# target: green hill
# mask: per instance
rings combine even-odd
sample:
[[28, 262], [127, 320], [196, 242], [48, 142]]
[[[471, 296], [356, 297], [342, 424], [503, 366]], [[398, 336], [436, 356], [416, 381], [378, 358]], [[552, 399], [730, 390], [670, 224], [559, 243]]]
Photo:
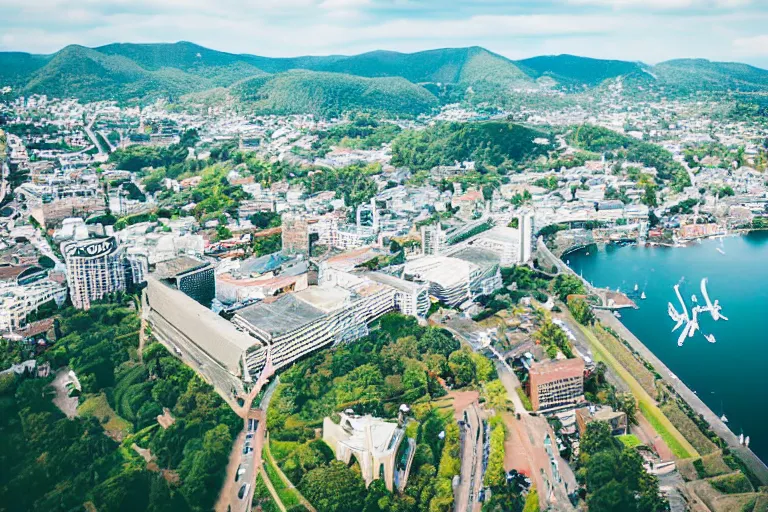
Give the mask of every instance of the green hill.
[[513, 123], [492, 121], [477, 123], [440, 123], [423, 130], [403, 132], [394, 140], [392, 150], [392, 164], [396, 166], [407, 166], [415, 170], [427, 170], [440, 165], [452, 165], [456, 162], [473, 161], [483, 165], [495, 167], [504, 166], [510, 168], [523, 161], [543, 155], [551, 148], [551, 144], [538, 144], [533, 141], [538, 138], [549, 139], [549, 134]]
[[75, 97], [85, 101], [112, 99], [120, 101], [182, 95], [186, 93], [212, 88], [215, 84], [210, 80], [192, 75], [175, 68], [160, 68], [156, 70], [147, 70], [129, 58], [118, 55], [105, 54], [95, 50], [79, 46], [68, 46], [50, 58], [46, 64], [32, 73], [22, 91], [27, 94], [40, 93], [61, 97]]
[[651, 71], [656, 78], [659, 84], [679, 91], [683, 93], [736, 91], [749, 92], [768, 92], [768, 70], [758, 68], [744, 64], [737, 63], [713, 62], [702, 59], [681, 59], [663, 62], [653, 67]]
[[254, 76], [266, 74], [262, 70], [250, 63], [248, 57], [208, 49], [185, 41], [172, 44], [112, 44], [93, 49], [99, 53], [127, 58], [148, 71], [158, 71], [170, 69], [177, 69], [189, 74], [210, 80], [215, 86], [228, 86], [237, 81]]
[[388, 51], [377, 51], [349, 57], [337, 57], [330, 61], [313, 63], [311, 67], [316, 70], [338, 72], [369, 77], [386, 77], [399, 76], [415, 83], [472, 84], [478, 82], [510, 83], [514, 81], [530, 83], [528, 77], [516, 67], [512, 61], [478, 47], [469, 48], [450, 48], [426, 51], [408, 54]]
[[19, 52], [0, 52], [0, 87], [8, 85], [15, 87], [23, 87], [26, 83], [31, 75], [46, 64], [50, 58], [49, 56], [36, 55]]
[[303, 70], [295, 70], [273, 75], [256, 77], [237, 83], [230, 90], [234, 97], [260, 111], [282, 114], [310, 113], [323, 116], [335, 116], [352, 111], [361, 111], [405, 115], [415, 115], [427, 112], [437, 105], [437, 99], [425, 89], [402, 78], [368, 78], [336, 73], [318, 72]]
[[543, 77], [550, 77], [559, 84], [568, 88], [583, 87], [594, 87], [609, 79], [643, 72], [639, 63], [623, 61], [594, 59], [569, 55], [559, 55], [557, 56], [542, 56], [516, 61], [517, 66], [530, 77], [536, 79]]

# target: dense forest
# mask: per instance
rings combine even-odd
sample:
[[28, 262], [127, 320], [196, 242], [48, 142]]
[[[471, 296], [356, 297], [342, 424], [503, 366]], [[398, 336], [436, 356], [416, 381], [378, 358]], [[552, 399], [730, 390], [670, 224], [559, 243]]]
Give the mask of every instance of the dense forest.
[[506, 171], [516, 170], [524, 163], [539, 156], [546, 155], [551, 148], [550, 142], [539, 144], [534, 139], [550, 140], [548, 134], [510, 123], [493, 121], [478, 123], [441, 123], [420, 131], [406, 131], [394, 139], [392, 150], [392, 164], [396, 166], [406, 166], [415, 171], [428, 170], [436, 166], [453, 165], [457, 162], [474, 161], [476, 166], [500, 168]]
[[[60, 316], [60, 336], [53, 348], [43, 355], [55, 368], [62, 366], [72, 368], [83, 389], [76, 418], [68, 419], [51, 401], [57, 395], [50, 385], [53, 378], [23, 378], [5, 374], [0, 383], [0, 510], [23, 510], [68, 511], [82, 508], [89, 503], [99, 511], [209, 511], [218, 494], [234, 436], [241, 427], [241, 421], [210, 387], [156, 342], [145, 347], [142, 363], [137, 358], [139, 321], [131, 300], [124, 304], [96, 304], [89, 311], [63, 310]], [[155, 418], [165, 411], [174, 421], [166, 428], [161, 427]], [[149, 450], [152, 460], [149, 464], [133, 447]]]

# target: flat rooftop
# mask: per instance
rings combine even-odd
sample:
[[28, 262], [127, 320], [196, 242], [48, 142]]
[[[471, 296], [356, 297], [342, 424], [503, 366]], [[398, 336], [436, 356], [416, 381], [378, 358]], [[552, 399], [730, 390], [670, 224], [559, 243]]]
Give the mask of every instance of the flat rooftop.
[[169, 279], [174, 278], [182, 274], [202, 268], [209, 265], [210, 263], [187, 256], [181, 256], [176, 258], [158, 263], [154, 273], [157, 278], [162, 279]]
[[237, 311], [236, 315], [255, 327], [269, 333], [273, 336], [278, 336], [322, 317], [325, 313], [321, 310], [296, 297], [296, 294], [287, 294], [273, 301], [263, 301]]
[[321, 311], [328, 313], [337, 309], [346, 303], [352, 295], [349, 291], [337, 286], [311, 286], [303, 290], [293, 294], [296, 298]]
[[430, 282], [434, 282], [446, 287], [467, 281], [471, 272], [477, 268], [477, 265], [466, 260], [454, 257], [438, 256], [428, 256], [405, 263], [405, 274], [417, 274], [420, 278]]
[[492, 251], [478, 247], [469, 246], [451, 254], [451, 257], [462, 260], [486, 269], [500, 264], [501, 259], [499, 255]]

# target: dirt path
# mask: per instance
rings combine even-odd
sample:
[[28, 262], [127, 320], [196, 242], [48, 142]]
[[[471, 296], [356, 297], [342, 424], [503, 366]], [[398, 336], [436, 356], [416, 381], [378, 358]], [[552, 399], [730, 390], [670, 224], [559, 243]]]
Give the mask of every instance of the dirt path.
[[70, 397], [67, 385], [71, 380], [70, 375], [70, 369], [67, 367], [57, 370], [55, 378], [51, 385], [57, 393], [52, 402], [69, 418], [73, 418], [78, 415], [77, 408], [79, 404], [79, 397]]

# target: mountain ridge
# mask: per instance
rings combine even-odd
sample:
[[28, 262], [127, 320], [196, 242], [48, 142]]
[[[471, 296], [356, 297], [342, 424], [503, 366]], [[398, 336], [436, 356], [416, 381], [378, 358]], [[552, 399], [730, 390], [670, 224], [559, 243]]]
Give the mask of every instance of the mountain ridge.
[[[289, 97], [274, 88], [280, 83], [302, 99], [317, 89], [327, 105], [312, 103], [312, 108], [322, 111], [342, 112], [359, 104], [356, 98], [334, 96], [365, 92], [375, 95], [378, 105], [392, 105], [394, 113], [415, 114], [437, 101], [444, 103], [469, 99], [476, 102], [494, 102], [512, 96], [521, 90], [555, 87], [568, 92], [577, 92], [597, 87], [609, 80], [622, 77], [684, 93], [737, 91], [744, 92], [768, 92], [768, 70], [745, 64], [715, 62], [704, 59], [675, 59], [650, 66], [641, 62], [597, 59], [566, 54], [541, 56], [512, 60], [478, 46], [434, 49], [410, 53], [380, 50], [354, 55], [271, 57], [223, 52], [185, 41], [173, 43], [114, 43], [93, 48], [71, 44], [52, 54], [40, 55], [21, 52], [0, 52], [0, 87], [10, 85], [20, 94], [46, 93], [50, 95], [74, 97], [86, 101], [113, 99], [123, 102], [143, 102], [161, 98], [173, 98], [214, 89], [227, 88], [236, 96], [247, 96], [252, 103], [255, 84], [272, 98], [283, 97], [277, 110], [284, 110]], [[402, 94], [415, 103], [404, 104], [388, 94]], [[316, 74], [292, 74], [285, 78], [278, 75], [303, 70]], [[411, 84], [400, 81], [376, 82], [376, 80], [399, 78]], [[249, 88], [236, 85], [249, 80]], [[360, 82], [361, 77], [375, 82]], [[435, 98], [428, 100], [424, 92]], [[323, 73], [337, 74], [333, 78]]]

